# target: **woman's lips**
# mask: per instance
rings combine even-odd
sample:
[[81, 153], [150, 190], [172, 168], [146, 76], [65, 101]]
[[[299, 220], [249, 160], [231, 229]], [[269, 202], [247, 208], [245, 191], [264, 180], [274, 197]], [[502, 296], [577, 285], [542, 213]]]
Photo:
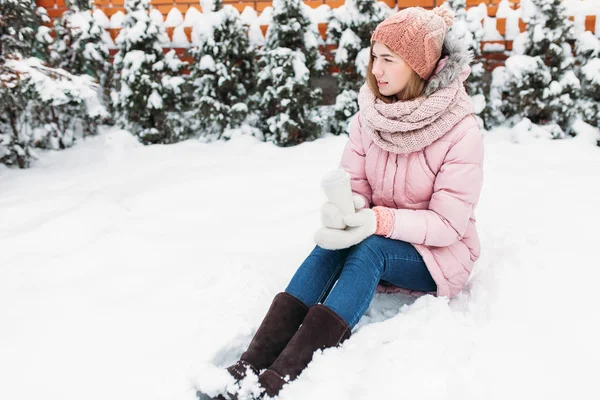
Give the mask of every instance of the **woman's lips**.
[[379, 81], [377, 81], [378, 85], [379, 86], [383, 86], [387, 84], [387, 82]]

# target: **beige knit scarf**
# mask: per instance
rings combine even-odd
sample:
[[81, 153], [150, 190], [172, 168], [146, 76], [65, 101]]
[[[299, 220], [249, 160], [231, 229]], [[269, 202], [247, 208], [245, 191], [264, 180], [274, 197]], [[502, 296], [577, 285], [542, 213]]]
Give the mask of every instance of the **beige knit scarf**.
[[367, 130], [375, 144], [389, 152], [399, 154], [406, 154], [421, 150], [440, 138], [466, 116], [473, 113], [473, 106], [469, 96], [465, 91], [463, 83], [471, 70], [468, 68], [448, 85], [433, 92], [429, 97], [421, 96], [415, 99], [407, 101], [399, 101], [389, 104], [377, 99], [366, 84], [360, 89], [358, 100], [362, 124]]

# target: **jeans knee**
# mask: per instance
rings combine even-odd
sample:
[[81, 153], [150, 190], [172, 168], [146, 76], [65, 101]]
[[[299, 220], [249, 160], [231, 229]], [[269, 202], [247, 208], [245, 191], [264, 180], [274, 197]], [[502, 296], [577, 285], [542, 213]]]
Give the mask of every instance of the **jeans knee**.
[[349, 256], [357, 259], [360, 261], [356, 265], [372, 270], [375, 268], [377, 275], [382, 275], [385, 263], [385, 256], [382, 247], [381, 236], [372, 235], [364, 240], [360, 243], [354, 246]]

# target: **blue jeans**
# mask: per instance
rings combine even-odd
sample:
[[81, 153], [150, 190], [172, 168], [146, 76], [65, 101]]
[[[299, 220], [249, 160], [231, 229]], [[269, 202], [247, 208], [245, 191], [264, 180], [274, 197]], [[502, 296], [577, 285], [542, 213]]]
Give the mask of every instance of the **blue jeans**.
[[300, 266], [285, 291], [298, 298], [309, 307], [318, 303], [322, 303], [334, 311], [344, 319], [352, 329], [366, 311], [375, 293], [377, 285], [381, 280], [406, 289], [428, 292], [436, 291], [437, 287], [421, 256], [410, 243], [373, 235], [358, 244], [347, 249], [335, 250], [327, 250], [317, 246]]

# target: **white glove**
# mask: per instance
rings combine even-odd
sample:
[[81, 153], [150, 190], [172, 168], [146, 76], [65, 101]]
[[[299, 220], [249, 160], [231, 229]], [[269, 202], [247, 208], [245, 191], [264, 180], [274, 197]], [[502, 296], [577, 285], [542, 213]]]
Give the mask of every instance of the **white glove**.
[[[344, 216], [342, 212], [339, 207], [334, 204], [330, 202], [325, 202], [321, 208], [321, 221], [323, 226], [327, 228], [336, 229], [345, 229], [346, 225], [343, 221]], [[365, 201], [363, 196], [357, 194], [353, 194], [352, 197], [354, 205], [355, 211], [360, 209], [365, 206]]]
[[314, 238], [317, 245], [325, 249], [332, 250], [344, 249], [350, 247], [359, 243], [376, 232], [377, 226], [377, 221], [373, 209], [361, 209], [354, 214], [344, 216], [342, 222], [348, 227], [344, 230], [327, 228], [327, 227], [320, 228], [316, 233]]

